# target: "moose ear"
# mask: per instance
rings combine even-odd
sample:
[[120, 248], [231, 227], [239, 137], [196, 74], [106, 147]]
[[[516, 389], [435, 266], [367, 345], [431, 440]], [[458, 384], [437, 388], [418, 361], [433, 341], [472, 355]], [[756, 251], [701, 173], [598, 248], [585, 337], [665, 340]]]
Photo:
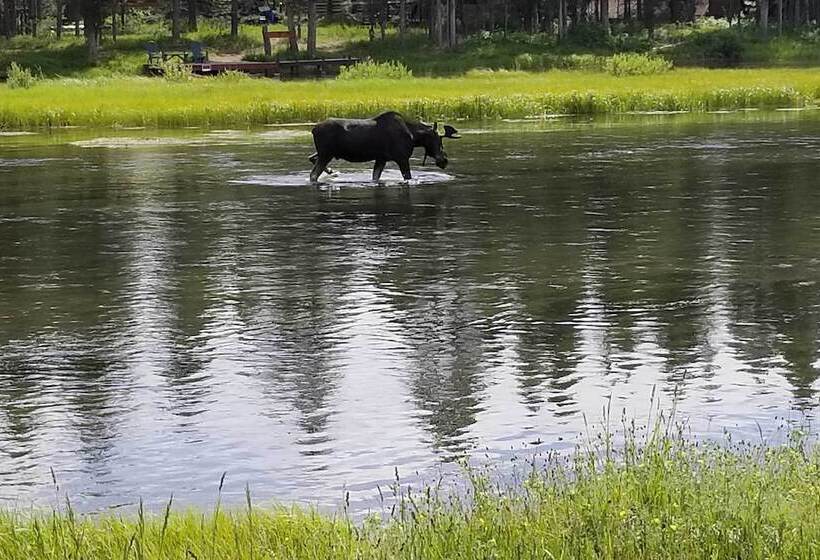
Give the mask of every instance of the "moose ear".
[[461, 137], [458, 133], [458, 131], [453, 127], [449, 125], [444, 125], [444, 137], [457, 139]]
[[436, 120], [433, 125], [433, 129], [436, 133], [438, 130], [438, 124]]

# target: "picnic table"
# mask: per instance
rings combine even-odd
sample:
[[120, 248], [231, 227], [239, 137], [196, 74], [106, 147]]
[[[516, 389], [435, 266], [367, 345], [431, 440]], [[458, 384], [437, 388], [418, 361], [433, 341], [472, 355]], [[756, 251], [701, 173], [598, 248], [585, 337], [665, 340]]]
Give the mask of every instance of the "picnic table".
[[158, 66], [167, 61], [175, 61], [181, 64], [203, 63], [208, 61], [208, 54], [201, 43], [194, 42], [190, 44], [188, 49], [180, 48], [163, 49], [155, 43], [148, 43], [145, 47], [148, 58], [148, 66]]

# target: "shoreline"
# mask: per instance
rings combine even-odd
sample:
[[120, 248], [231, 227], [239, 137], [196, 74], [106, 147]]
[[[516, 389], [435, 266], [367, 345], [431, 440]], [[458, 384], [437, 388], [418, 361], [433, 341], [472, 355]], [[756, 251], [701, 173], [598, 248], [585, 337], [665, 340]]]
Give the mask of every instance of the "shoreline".
[[22, 130], [76, 126], [108, 128], [140, 127], [172, 129], [190, 127], [248, 127], [318, 121], [330, 116], [349, 117], [372, 115], [388, 108], [429, 120], [488, 120], [546, 118], [552, 115], [594, 116], [662, 112], [706, 113], [715, 111], [793, 109], [816, 107], [820, 98], [820, 72], [815, 69], [733, 69], [678, 69], [656, 75], [619, 77], [602, 73], [572, 70], [531, 73], [519, 72], [473, 72], [458, 78], [411, 78], [403, 80], [305, 81], [289, 82], [255, 79], [224, 80], [209, 78], [180, 82], [151, 78], [111, 78], [84, 80], [45, 80], [26, 90], [0, 86], [0, 130]]
[[465, 492], [448, 494], [435, 487], [410, 489], [399, 481], [385, 490], [381, 509], [356, 522], [343, 510], [337, 514], [322, 513], [315, 508], [255, 505], [248, 489], [243, 507], [221, 507], [221, 483], [213, 511], [186, 509], [170, 499], [162, 511], [147, 514], [141, 502], [135, 514], [76, 514], [67, 499], [50, 513], [0, 510], [0, 543], [3, 559], [83, 558], [87, 560], [118, 558], [162, 559], [181, 558], [322, 558], [511, 558], [815, 558], [820, 537], [820, 450], [802, 430], [791, 430], [783, 443], [774, 444], [727, 440], [721, 444], [688, 438], [684, 426], [664, 420], [650, 431], [625, 423], [626, 439], [616, 445], [606, 431], [579, 445], [571, 456], [551, 454], [521, 479], [503, 484], [483, 470], [464, 470]]

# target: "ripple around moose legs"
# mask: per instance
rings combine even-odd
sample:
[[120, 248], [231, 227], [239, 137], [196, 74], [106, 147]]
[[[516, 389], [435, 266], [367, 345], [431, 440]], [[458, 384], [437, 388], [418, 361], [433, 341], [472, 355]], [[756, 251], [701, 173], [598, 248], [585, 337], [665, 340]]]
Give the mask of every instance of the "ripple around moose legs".
[[[312, 186], [309, 180], [310, 170], [299, 173], [268, 175], [254, 175], [229, 181], [233, 184], [239, 184], [275, 187], [287, 187]], [[413, 178], [409, 181], [404, 180], [400, 172], [392, 170], [385, 170], [378, 184], [386, 186], [401, 185], [421, 185], [441, 183], [453, 180], [454, 176], [441, 172], [418, 170], [412, 170]], [[323, 174], [319, 182], [320, 187], [329, 185], [348, 188], [353, 187], [372, 187], [376, 185], [372, 180], [372, 171], [356, 171], [347, 169], [340, 171], [335, 170], [331, 175]]]
[[[671, 403], [697, 436], [712, 437], [726, 428], [745, 437], [768, 436], [787, 420], [816, 415], [820, 374], [820, 227], [820, 190], [816, 189], [820, 122], [788, 112], [771, 121], [697, 124], [664, 116], [663, 126], [588, 126], [559, 130], [552, 125], [470, 135], [449, 144], [447, 174], [412, 162], [420, 188], [379, 188], [370, 183], [370, 165], [342, 165], [333, 188], [318, 192], [307, 183], [308, 136], [274, 142], [209, 140], [125, 149], [11, 138], [0, 141], [0, 495], [1, 503], [52, 505], [55, 496], [50, 467], [78, 510], [100, 510], [140, 499], [160, 510], [172, 492], [178, 505], [213, 506], [220, 475], [227, 470], [223, 502], [240, 505], [248, 483], [255, 499], [338, 505], [347, 490], [353, 508], [365, 513], [398, 473], [404, 481], [433, 480], [458, 471], [458, 460], [467, 457], [500, 465], [525, 464], [511, 459], [569, 448], [610, 402], [613, 417], [647, 418], [652, 400]], [[400, 179], [394, 167], [385, 176], [390, 183]]]

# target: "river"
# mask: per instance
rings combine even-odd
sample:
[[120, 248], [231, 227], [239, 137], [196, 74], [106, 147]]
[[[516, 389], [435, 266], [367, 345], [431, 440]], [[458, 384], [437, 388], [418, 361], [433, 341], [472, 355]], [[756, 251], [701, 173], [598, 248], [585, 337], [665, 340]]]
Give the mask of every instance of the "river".
[[336, 506], [349, 491], [353, 509], [366, 510], [395, 476], [420, 481], [433, 479], [465, 456], [505, 464], [518, 457], [571, 448], [587, 422], [599, 422], [607, 405], [613, 417], [646, 418], [653, 405], [672, 407], [696, 437], [717, 437], [725, 429], [752, 437], [816, 413], [820, 385], [820, 117], [788, 113], [741, 115], [631, 117], [601, 123], [557, 120], [544, 123], [459, 124], [464, 138], [445, 142], [452, 165], [443, 172], [414, 160], [415, 183], [400, 186], [394, 165], [381, 188], [369, 184], [367, 165], [341, 164], [334, 182], [317, 190], [306, 183], [311, 140], [304, 127], [273, 127], [249, 131], [76, 130], [0, 136], [0, 507], [54, 503], [57, 483], [80, 511], [101, 511], [143, 500], [156, 509], [174, 492], [176, 503], [206, 507], [215, 501], [220, 476], [226, 472], [223, 502], [241, 505], [247, 484], [257, 500]]

